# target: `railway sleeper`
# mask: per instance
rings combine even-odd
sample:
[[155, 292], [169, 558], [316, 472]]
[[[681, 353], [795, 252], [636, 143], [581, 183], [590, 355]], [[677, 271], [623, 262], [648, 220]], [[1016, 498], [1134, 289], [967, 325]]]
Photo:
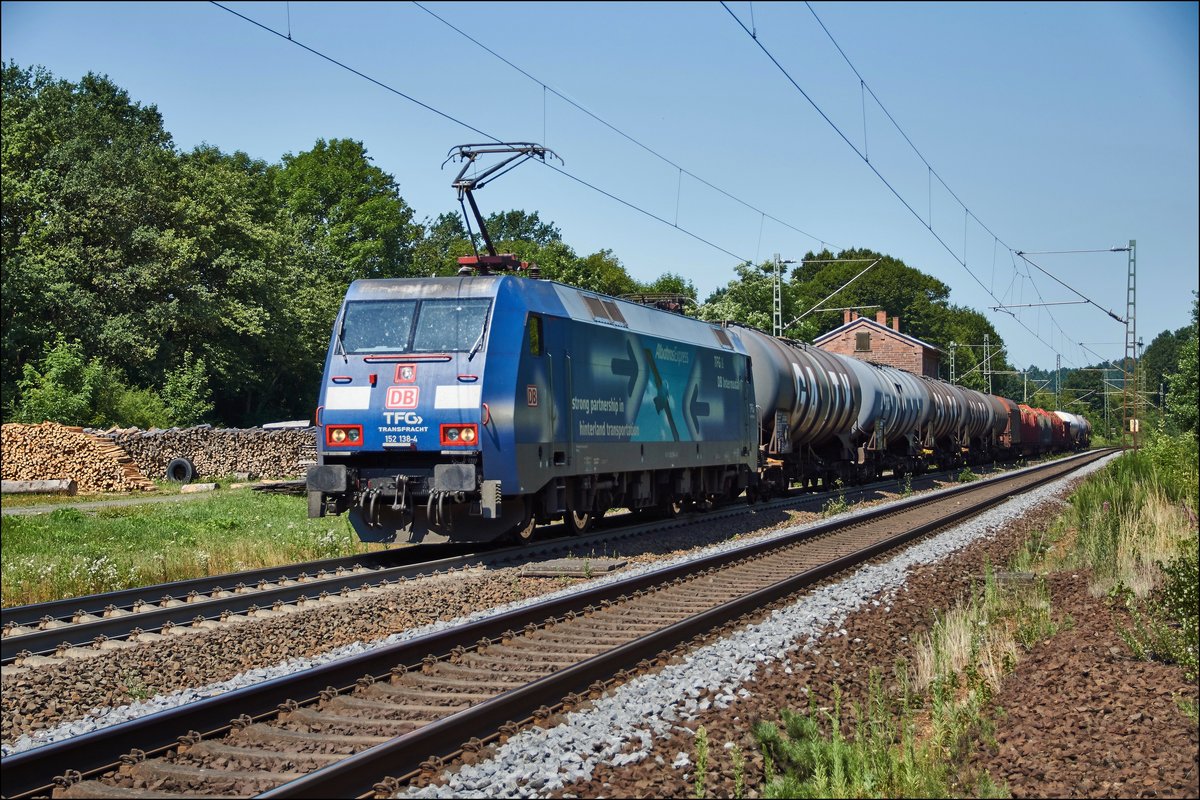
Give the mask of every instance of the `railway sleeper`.
[[514, 656], [523, 664], [533, 663], [540, 667], [545, 666], [561, 669], [576, 664], [576, 660], [557, 653], [543, 653], [522, 649], [511, 649], [504, 645], [490, 646], [486, 655], [475, 653], [464, 654], [462, 663], [469, 665], [491, 666], [498, 667], [503, 664], [495, 662], [504, 662], [504, 656]]
[[420, 715], [416, 720], [407, 718], [402, 721], [420, 722], [425, 720], [431, 715], [437, 717], [469, 708], [473, 703], [464, 702], [442, 705], [387, 701], [349, 696], [339, 696], [328, 701], [322, 710], [323, 713], [329, 711], [361, 712], [365, 714], [376, 713], [387, 715], [384, 719], [396, 720], [397, 716]]
[[468, 692], [430, 691], [407, 686], [397, 683], [377, 682], [362, 690], [360, 694], [368, 696], [398, 697], [409, 699], [464, 701], [471, 703], [491, 698], [496, 694], [490, 691]]
[[[111, 798], [119, 799], [134, 798], [141, 800], [179, 800], [183, 795], [177, 792], [156, 791], [114, 786], [94, 781], [84, 781], [55, 791], [54, 798], [97, 798], [104, 800]], [[205, 800], [242, 800], [245, 795], [237, 794], [219, 795], [215, 794], [205, 794]]]
[[[598, 636], [627, 636], [631, 639], [640, 632], [627, 625], [623, 625], [602, 619], [599, 624], [589, 627], [588, 631], [560, 629], [556, 627], [546, 631], [545, 635], [566, 642], [577, 642], [584, 644], [595, 642]], [[659, 626], [654, 626], [655, 630]], [[515, 642], [519, 640], [511, 640]]]
[[582, 658], [611, 649], [610, 645], [598, 642], [595, 635], [588, 637], [560, 637], [554, 632], [547, 632], [542, 635], [535, 635], [513, 640], [503, 645], [494, 644], [487, 647], [483, 652], [490, 654], [496, 651], [493, 649], [502, 646], [516, 651], [539, 650], [551, 650], [556, 654]]
[[512, 686], [519, 686], [530, 682], [534, 679], [549, 674], [549, 671], [497, 671], [492, 664], [480, 668], [440, 661], [432, 668], [436, 671], [427, 674], [435, 678], [447, 677], [465, 679], [473, 679], [472, 686], [489, 686], [497, 684], [506, 684]]
[[345, 754], [323, 753], [289, 750], [273, 750], [224, 744], [217, 741], [207, 740], [180, 748], [180, 756], [197, 759], [227, 759], [231, 761], [246, 762], [256, 765], [261, 762], [267, 762], [285, 768], [294, 767], [298, 762], [305, 763], [313, 769], [345, 759]]
[[159, 759], [155, 759], [136, 764], [128, 768], [130, 777], [158, 789], [168, 789], [174, 788], [183, 793], [192, 793], [202, 789], [222, 791], [247, 791], [246, 783], [252, 784], [260, 791], [278, 786], [301, 777], [307, 773], [257, 770], [227, 770], [178, 764]]
[[363, 728], [390, 732], [394, 736], [401, 733], [406, 733], [421, 727], [423, 723], [411, 720], [391, 720], [333, 714], [302, 708], [281, 715], [279, 724], [290, 725], [299, 725], [315, 729], [320, 726], [319, 730], [311, 731], [324, 734], [339, 729], [358, 731]]
[[[443, 686], [452, 689], [480, 689], [481, 683], [480, 679], [447, 677], [436, 673], [424, 673], [414, 677], [406, 676], [398, 681], [396, 685], [405, 686], [410, 685], [425, 688]], [[512, 680], [506, 681], [500, 679], [490, 683], [500, 686], [516, 687], [528, 682], [525, 678], [518, 676]], [[487, 696], [493, 696], [496, 692], [492, 691]]]
[[[643, 617], [650, 615], [660, 620], [666, 617], [674, 617], [678, 620], [694, 614], [698, 611], [705, 610], [712, 605], [703, 601], [691, 602], [689, 598], [680, 598], [676, 599], [664, 597], [658, 598], [652, 607], [645, 607], [638, 609]], [[663, 627], [661, 624], [655, 627]]]
[[[648, 633], [658, 630], [662, 626], [652, 622], [646, 622], [646, 609], [642, 608], [623, 609], [618, 610], [605, 610], [588, 618], [588, 625], [587, 630], [592, 631], [602, 627], [618, 627], [624, 631], [640, 631]], [[558, 636], [558, 632], [571, 633], [567, 630], [560, 631], [559, 627], [564, 625], [560, 622], [547, 630], [552, 631]]]
[[310, 748], [302, 751], [306, 753], [321, 754], [348, 755], [363, 749], [388, 741], [394, 737], [381, 735], [342, 735], [290, 730], [263, 723], [254, 723], [231, 735], [227, 741], [240, 742], [246, 741], [272, 746], [278, 746]]
[[551, 665], [563, 668], [612, 648], [603, 646], [587, 651], [569, 651], [557, 649], [549, 649], [555, 647], [552, 643], [540, 642], [514, 642], [515, 645], [523, 644], [527, 646], [497, 645], [490, 645], [482, 658], [494, 658], [501, 659], [507, 656], [512, 656], [523, 661], [531, 661], [544, 665]]

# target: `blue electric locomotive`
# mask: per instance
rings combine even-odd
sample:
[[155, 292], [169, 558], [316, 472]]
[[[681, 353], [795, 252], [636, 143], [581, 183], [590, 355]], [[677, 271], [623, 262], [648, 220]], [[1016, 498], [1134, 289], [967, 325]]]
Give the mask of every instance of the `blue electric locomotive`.
[[560, 284], [507, 274], [472, 274], [453, 278], [362, 280], [352, 283], [334, 325], [320, 394], [318, 464], [308, 472], [309, 516], [346, 512], [363, 541], [483, 541], [509, 535], [525, 540], [537, 523], [563, 519], [578, 533], [610, 507], [675, 510], [683, 503], [735, 497], [747, 487], [757, 468], [759, 430], [748, 358], [738, 338], [719, 326]]

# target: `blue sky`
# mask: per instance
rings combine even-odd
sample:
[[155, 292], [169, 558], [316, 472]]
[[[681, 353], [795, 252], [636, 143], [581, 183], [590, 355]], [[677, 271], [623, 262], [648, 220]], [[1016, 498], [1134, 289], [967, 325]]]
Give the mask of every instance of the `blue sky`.
[[[530, 163], [477, 193], [484, 212], [512, 208], [536, 210], [581, 254], [609, 247], [635, 277], [648, 280], [668, 270], [691, 278], [703, 298], [732, 278], [739, 259], [796, 258], [822, 245], [870, 247], [898, 257], [949, 284], [952, 302], [982, 311], [995, 323], [1017, 365], [1080, 366], [1105, 358], [1123, 354], [1124, 326], [1087, 304], [992, 311], [993, 307], [1080, 299], [1010, 251], [1091, 250], [1137, 241], [1137, 333], [1145, 341], [1188, 322], [1198, 265], [1198, 4], [842, 3], [628, 3], [227, 3], [228, 7], [286, 35], [292, 43], [209, 3], [92, 3], [4, 2], [0, 31], [3, 58], [75, 81], [89, 71], [108, 75], [137, 101], [156, 104], [180, 149], [204, 142], [271, 161], [335, 136], [362, 140], [376, 164], [393, 175], [419, 219], [457, 209], [450, 166], [439, 168], [451, 146], [487, 138], [304, 51], [299, 41], [497, 139], [544, 142], [562, 157], [564, 174]], [[1036, 263], [1106, 309], [1126, 313], [1126, 253], [1030, 255]], [[429, 14], [433, 12], [533, 76], [531, 80]], [[760, 42], [830, 120], [823, 118], [759, 48]], [[564, 95], [640, 144], [636, 144], [561, 99]], [[582, 180], [660, 218], [662, 222], [581, 184]], [[854, 65], [849, 66], [816, 20], [818, 16]], [[860, 78], [902, 128], [902, 134], [860, 82]]]

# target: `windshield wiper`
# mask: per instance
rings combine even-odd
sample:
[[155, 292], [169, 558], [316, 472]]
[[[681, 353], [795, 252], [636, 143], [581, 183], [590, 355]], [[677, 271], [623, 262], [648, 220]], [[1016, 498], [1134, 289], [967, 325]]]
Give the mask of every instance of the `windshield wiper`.
[[344, 342], [344, 320], [339, 326], [335, 340], [335, 353], [340, 353], [344, 359], [344, 363], [348, 363], [348, 357]]
[[469, 351], [468, 356], [468, 361], [472, 360], [474, 355], [478, 352], [482, 345], [487, 329], [488, 318], [486, 314], [478, 338]]

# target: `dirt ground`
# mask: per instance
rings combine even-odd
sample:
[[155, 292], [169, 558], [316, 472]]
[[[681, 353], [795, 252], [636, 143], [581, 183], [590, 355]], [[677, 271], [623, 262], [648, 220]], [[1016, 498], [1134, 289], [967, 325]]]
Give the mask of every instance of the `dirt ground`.
[[[973, 777], [983, 770], [1015, 797], [1197, 797], [1200, 792], [1197, 769], [1199, 742], [1196, 725], [1182, 712], [1177, 697], [1196, 702], [1197, 687], [1185, 681], [1180, 668], [1135, 660], [1117, 632], [1125, 613], [1088, 594], [1086, 574], [1053, 574], [1048, 581], [1055, 620], [1064, 624], [1056, 635], [1025, 654], [998, 694], [994, 744], [980, 743], [963, 768], [962, 796], [973, 795]], [[822, 640], [818, 650], [804, 655], [804, 666], [787, 675], [780, 664], [765, 668], [748, 687], [753, 694], [722, 711], [711, 711], [686, 726], [692, 730], [705, 725], [710, 743], [706, 795], [733, 798], [735, 785], [729, 742], [737, 743], [745, 755], [746, 796], [753, 797], [762, 784], [762, 760], [750, 730], [756, 720], [778, 721], [780, 708], [807, 709], [811, 692], [819, 707], [832, 707], [832, 685], [841, 686], [844, 708], [865, 697], [871, 669], [891, 677], [898, 657], [912, 661], [912, 644], [931, 627], [935, 611], [947, 609], [983, 574], [985, 562], [1001, 566], [1020, 548], [1030, 530], [1042, 530], [1058, 514], [1059, 506], [1051, 502], [994, 537], [940, 563], [918, 568], [890, 607], [868, 605], [844, 623], [845, 635]], [[565, 787], [555, 796], [596, 797], [694, 797], [689, 767], [671, 767], [680, 752], [694, 756], [694, 738], [689, 732], [658, 743], [649, 758], [623, 768], [600, 767], [590, 780]]]

